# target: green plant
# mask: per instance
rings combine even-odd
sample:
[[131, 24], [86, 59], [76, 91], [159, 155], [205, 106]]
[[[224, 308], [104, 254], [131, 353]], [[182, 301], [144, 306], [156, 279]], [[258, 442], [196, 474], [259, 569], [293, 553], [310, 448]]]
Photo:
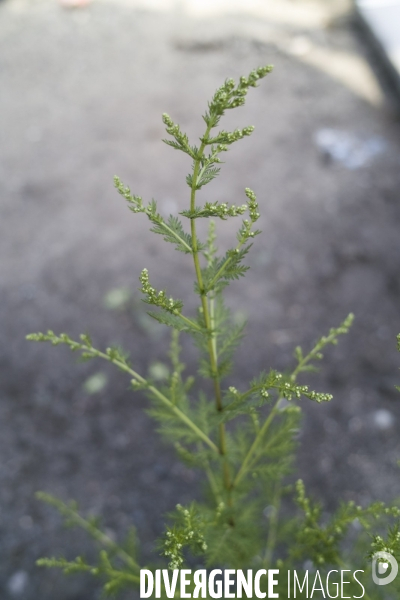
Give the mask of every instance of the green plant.
[[[366, 569], [368, 551], [387, 548], [400, 559], [400, 543], [396, 528], [389, 531], [388, 542], [378, 536], [369, 541], [368, 532], [375, 521], [381, 528], [390, 519], [398, 519], [400, 512], [396, 506], [388, 507], [379, 502], [365, 508], [349, 503], [343, 504], [327, 522], [320, 507], [308, 497], [302, 482], [290, 483], [300, 412], [298, 401], [303, 398], [320, 403], [331, 400], [332, 395], [315, 391], [296, 381], [300, 374], [315, 370], [315, 365], [328, 345], [337, 343], [338, 336], [347, 333], [354, 317], [350, 314], [339, 327], [331, 329], [307, 354], [298, 346], [295, 350], [296, 365], [290, 374], [263, 372], [241, 391], [225, 382], [231, 370], [234, 351], [242, 339], [243, 326], [234, 323], [223, 299], [225, 289], [231, 282], [244, 276], [248, 268], [243, 262], [255, 237], [261, 232], [255, 227], [260, 215], [255, 193], [249, 188], [245, 189], [246, 202], [237, 206], [216, 202], [197, 203], [197, 192], [219, 174], [222, 154], [235, 142], [252, 133], [253, 127], [212, 133], [226, 111], [243, 105], [248, 90], [271, 71], [271, 66], [255, 69], [236, 84], [230, 78], [216, 91], [203, 118], [206, 126], [198, 147], [190, 144], [188, 138], [167, 114], [162, 115], [169, 136], [166, 143], [188, 155], [192, 161], [192, 169], [186, 180], [190, 190], [190, 204], [180, 215], [189, 221], [190, 231], [186, 231], [178, 216], [171, 216], [166, 220], [159, 214], [154, 200], [147, 205], [116, 177], [115, 185], [133, 213], [144, 213], [152, 224], [151, 231], [162, 236], [193, 262], [199, 306], [196, 315], [187, 315], [182, 302], [153, 287], [147, 269], [143, 269], [140, 280], [144, 301], [157, 309], [148, 314], [173, 330], [170, 352], [172, 371], [165, 383], [151, 381], [138, 373], [120, 348], [97, 350], [87, 334], [74, 341], [67, 334], [41, 333], [28, 335], [28, 339], [66, 345], [86, 359], [100, 358], [112, 363], [130, 377], [132, 389], [146, 394], [151, 402], [150, 414], [158, 421], [163, 438], [174, 444], [177, 453], [184, 462], [204, 473], [208, 488], [205, 499], [184, 507], [178, 505], [160, 542], [160, 554], [170, 570], [181, 569], [190, 554], [195, 554], [205, 567], [218, 566], [231, 569], [278, 568], [282, 573], [295, 569], [304, 576], [307, 560], [312, 573], [325, 569]], [[105, 536], [95, 520], [81, 518], [74, 504], [69, 505], [41, 492], [38, 497], [57, 508], [69, 524], [83, 527], [102, 547], [97, 566], [89, 565], [81, 556], [71, 562], [63, 558], [41, 559], [39, 565], [59, 567], [66, 573], [85, 571], [105, 578], [104, 591], [111, 594], [138, 585], [140, 572], [132, 533], [125, 545], [118, 545]], [[236, 245], [218, 256], [214, 221], [210, 221], [208, 236], [204, 242], [197, 237], [197, 219], [228, 219], [245, 215], [238, 229]], [[199, 350], [199, 375], [204, 385], [195, 388], [193, 377], [183, 377], [184, 366], [180, 358], [179, 332], [190, 335]], [[356, 521], [362, 527], [356, 541], [346, 541], [350, 526]], [[304, 589], [297, 597], [326, 597], [315, 581], [312, 596]], [[346, 589], [349, 594], [359, 594], [360, 586], [353, 578]], [[287, 585], [285, 576], [279, 582], [277, 590], [284, 598]], [[269, 507], [266, 520], [260, 517], [265, 506]], [[368, 588], [369, 578], [363, 578], [363, 584]], [[382, 592], [374, 588], [374, 598]]]

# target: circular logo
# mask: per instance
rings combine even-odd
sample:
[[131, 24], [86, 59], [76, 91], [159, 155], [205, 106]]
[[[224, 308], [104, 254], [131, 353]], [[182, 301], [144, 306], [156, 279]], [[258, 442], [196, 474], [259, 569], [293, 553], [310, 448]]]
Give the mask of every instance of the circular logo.
[[[396, 560], [393, 555], [387, 552], [381, 551], [373, 554], [372, 565], [372, 577], [375, 584], [380, 585], [386, 585], [392, 582], [396, 577], [398, 573], [398, 564]], [[391, 567], [389, 574], [383, 577], [377, 575], [384, 575], [389, 569], [389, 563]]]

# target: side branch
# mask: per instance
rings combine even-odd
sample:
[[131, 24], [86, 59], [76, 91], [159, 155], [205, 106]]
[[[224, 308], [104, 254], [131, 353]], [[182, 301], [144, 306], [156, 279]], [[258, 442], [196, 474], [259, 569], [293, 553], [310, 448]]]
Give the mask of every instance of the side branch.
[[68, 522], [81, 528], [84, 530], [97, 541], [117, 555], [123, 562], [136, 571], [140, 571], [140, 568], [136, 561], [121, 547], [117, 544], [107, 535], [94, 524], [93, 520], [86, 519], [81, 516], [74, 506], [69, 506], [60, 500], [49, 494], [42, 492], [37, 492], [36, 497], [40, 500], [56, 508], [59, 512]]
[[40, 333], [28, 335], [26, 339], [36, 341], [49, 341], [54, 345], [65, 344], [69, 346], [72, 351], [82, 351], [82, 357], [87, 359], [98, 357], [112, 363], [121, 370], [127, 373], [133, 378], [132, 382], [136, 387], [145, 389], [150, 392], [163, 403], [205, 443], [215, 452], [219, 454], [219, 449], [211, 439], [182, 411], [176, 406], [159, 390], [154, 386], [149, 384], [146, 379], [140, 375], [130, 367], [121, 353], [116, 348], [108, 348], [104, 353], [92, 347], [90, 339], [87, 335], [82, 335], [81, 338], [84, 343], [80, 343], [73, 340], [66, 334], [55, 335], [51, 330], [46, 334]]
[[[291, 382], [295, 383], [298, 375], [303, 371], [310, 370], [310, 361], [315, 360], [320, 360], [322, 357], [321, 350], [329, 344], [336, 345], [338, 335], [347, 333], [354, 319], [354, 315], [351, 312], [346, 319], [336, 328], [331, 328], [328, 335], [320, 338], [309, 353], [304, 358], [300, 347], [296, 348], [296, 356], [298, 361], [298, 365], [292, 372], [289, 377]], [[279, 396], [271, 411], [263, 425], [257, 433], [253, 442], [245, 457], [241, 466], [234, 480], [232, 487], [236, 487], [242, 478], [248, 470], [254, 455], [261, 443], [267, 431], [280, 409], [281, 400], [285, 397], [284, 388], [280, 390]], [[301, 393], [318, 402], [330, 400], [333, 397], [329, 394], [319, 394], [315, 392], [309, 392], [307, 386], [299, 386], [293, 395], [297, 396]], [[242, 395], [242, 399], [246, 397], [261, 387], [256, 385]], [[291, 387], [286, 382], [285, 386]]]

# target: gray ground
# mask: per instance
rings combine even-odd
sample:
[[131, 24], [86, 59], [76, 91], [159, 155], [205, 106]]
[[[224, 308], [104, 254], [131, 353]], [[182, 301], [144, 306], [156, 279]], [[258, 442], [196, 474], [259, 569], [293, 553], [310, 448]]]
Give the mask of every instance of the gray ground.
[[[161, 143], [163, 132], [160, 114], [167, 110], [192, 137], [202, 133], [201, 114], [212, 92], [226, 77], [244, 74], [256, 65], [274, 62], [275, 72], [250, 96], [246, 108], [227, 118], [226, 126], [256, 125], [256, 132], [229, 152], [222, 176], [209, 188], [210, 198], [242, 202], [245, 185], [257, 191], [263, 215], [261, 235], [249, 260], [252, 268], [246, 280], [230, 287], [230, 306], [250, 316], [246, 346], [240, 352], [233, 381], [238, 387], [264, 367], [289, 368], [294, 345], [306, 346], [353, 310], [357, 319], [350, 335], [328, 354], [321, 373], [311, 381], [317, 389], [335, 393], [331, 405], [306, 404], [298, 469], [312, 490], [332, 510], [339, 496], [361, 502], [400, 495], [398, 470], [400, 405], [393, 386], [400, 381], [395, 336], [400, 330], [400, 253], [399, 234], [400, 126], [390, 102], [380, 100], [380, 91], [366, 64], [367, 51], [350, 15], [343, 14], [309, 24], [234, 14], [197, 20], [177, 5], [175, 10], [157, 13], [124, 2], [98, 1], [82, 11], [63, 11], [55, 2], [6, 0], [0, 3], [0, 218], [1, 435], [0, 592], [1, 600], [90, 600], [98, 598], [98, 589], [89, 579], [64, 579], [56, 572], [40, 571], [33, 565], [37, 557], [64, 553], [71, 557], [90, 547], [84, 536], [63, 530], [57, 515], [33, 499], [39, 489], [79, 501], [85, 511], [102, 514], [112, 535], [120, 536], [132, 522], [138, 528], [144, 555], [149, 556], [155, 536], [162, 530], [162, 513], [197, 494], [196, 473], [183, 468], [154, 435], [152, 422], [142, 413], [147, 401], [127, 391], [128, 381], [102, 364], [77, 365], [68, 351], [25, 342], [25, 333], [50, 328], [76, 335], [87, 329], [101, 348], [114, 341], [128, 349], [138, 370], [145, 373], [152, 361], [163, 357], [169, 335], [149, 324], [137, 293], [124, 310], [108, 310], [103, 299], [112, 288], [136, 289], [141, 268], [147, 266], [157, 287], [165, 287], [193, 307], [191, 264], [149, 233], [144, 217], [130, 214], [111, 184], [115, 172], [144, 198], [156, 198], [164, 212], [187, 206], [187, 159]], [[89, 376], [101, 370], [109, 379], [104, 391], [89, 395], [82, 386]], [[228, 245], [236, 224], [227, 222], [221, 229], [222, 245]], [[195, 352], [187, 347], [189, 369], [193, 370]], [[340, 58], [343, 69], [331, 68]]]

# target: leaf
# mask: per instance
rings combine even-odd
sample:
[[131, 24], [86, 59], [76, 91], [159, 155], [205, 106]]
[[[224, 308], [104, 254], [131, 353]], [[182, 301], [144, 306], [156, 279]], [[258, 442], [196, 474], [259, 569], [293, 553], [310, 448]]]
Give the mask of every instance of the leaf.
[[204, 170], [201, 174], [197, 181], [196, 189], [198, 190], [203, 186], [207, 184], [214, 179], [218, 175], [220, 171], [220, 167], [213, 167], [211, 164], [206, 166]]
[[[228, 250], [224, 256], [219, 259], [215, 258], [208, 267], [203, 270], [203, 281], [206, 292], [212, 291], [221, 280], [225, 285], [231, 280], [236, 280], [245, 275], [249, 267], [240, 264], [250, 249], [252, 244], [250, 244], [239, 250]], [[218, 288], [219, 290], [222, 284]]]
[[161, 219], [154, 221], [154, 225], [151, 229], [151, 231], [157, 234], [162, 234], [164, 241], [174, 244], [176, 250], [187, 254], [192, 253], [192, 237], [184, 231], [182, 223], [177, 217], [170, 215], [167, 222]]
[[184, 331], [198, 335], [199, 333], [198, 329], [190, 326], [190, 324], [183, 320], [178, 316], [164, 311], [162, 312], [157, 312], [149, 311], [147, 314], [154, 319], [159, 322], [175, 329], [178, 331]]

